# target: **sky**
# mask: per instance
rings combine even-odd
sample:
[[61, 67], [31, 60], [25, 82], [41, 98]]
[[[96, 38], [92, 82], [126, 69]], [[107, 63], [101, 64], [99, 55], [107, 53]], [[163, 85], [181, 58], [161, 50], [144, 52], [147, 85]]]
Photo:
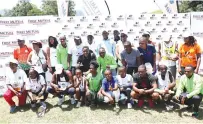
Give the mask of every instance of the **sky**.
[[[124, 10], [127, 13], [136, 14], [136, 13], [152, 11], [158, 10], [158, 6], [152, 2], [155, 0], [106, 0], [110, 8], [112, 14], [117, 13], [123, 13]], [[12, 9], [12, 7], [14, 7], [18, 1], [19, 0], [3, 0], [3, 1], [0, 5], [0, 10], [7, 9]], [[78, 10], [83, 6], [82, 3], [83, 0], [74, 0], [76, 5], [76, 10]], [[39, 7], [40, 7], [41, 3], [42, 0], [30, 0], [31, 2]], [[103, 3], [104, 5], [104, 0], [93, 0], [96, 1], [100, 4], [97, 5], [103, 5], [99, 3]], [[136, 10], [137, 11], [132, 11], [132, 10]]]

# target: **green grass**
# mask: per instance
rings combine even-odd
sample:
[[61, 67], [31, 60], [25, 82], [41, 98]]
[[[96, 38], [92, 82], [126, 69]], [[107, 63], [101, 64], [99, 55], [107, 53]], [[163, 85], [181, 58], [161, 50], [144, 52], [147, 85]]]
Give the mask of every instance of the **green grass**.
[[57, 102], [58, 98], [49, 98], [47, 101], [48, 110], [44, 117], [40, 118], [37, 118], [36, 113], [31, 110], [29, 105], [24, 106], [25, 110], [24, 112], [18, 112], [14, 114], [10, 114], [9, 111], [9, 107], [7, 103], [5, 102], [3, 98], [0, 98], [0, 107], [1, 105], [0, 114], [0, 123], [103, 123], [101, 124], [108, 123], [169, 123], [202, 123], [203, 117], [203, 106], [201, 107], [200, 112], [200, 116], [201, 116], [199, 120], [191, 117], [191, 112], [182, 111], [185, 109], [177, 110], [170, 112], [165, 111], [163, 106], [157, 106], [153, 109], [146, 108], [140, 109], [134, 107], [134, 109], [126, 109], [124, 105], [119, 112], [114, 111], [113, 108], [107, 105], [103, 105], [99, 107], [95, 110], [91, 110], [89, 107], [73, 108], [72, 109], [67, 107], [69, 103], [65, 103], [62, 107], [64, 108], [61, 108], [54, 106]]

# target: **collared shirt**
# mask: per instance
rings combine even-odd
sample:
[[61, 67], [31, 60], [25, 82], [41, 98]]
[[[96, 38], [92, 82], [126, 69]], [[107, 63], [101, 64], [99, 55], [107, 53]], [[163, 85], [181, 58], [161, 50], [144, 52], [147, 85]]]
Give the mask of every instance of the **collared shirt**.
[[203, 87], [202, 80], [200, 76], [196, 74], [192, 74], [194, 75], [190, 78], [189, 78], [185, 75], [181, 76], [178, 86], [176, 94], [176, 96], [180, 96], [180, 95], [183, 91], [184, 87], [185, 88], [187, 93], [190, 93], [187, 96], [187, 98], [191, 98], [191, 97], [200, 93], [203, 94]]
[[103, 78], [102, 74], [101, 73], [97, 73], [97, 74], [94, 78], [91, 73], [87, 75], [86, 79], [88, 80], [89, 86], [89, 90], [93, 91], [94, 92], [98, 92], [101, 86], [101, 82]]
[[155, 62], [154, 57], [154, 56], [156, 53], [155, 47], [151, 45], [147, 45], [147, 46], [146, 50], [142, 49], [143, 48], [138, 47], [138, 49], [140, 52], [140, 54], [142, 58], [144, 63], [150, 63], [153, 67], [154, 63], [154, 60]]
[[38, 78], [34, 79], [27, 79], [26, 84], [26, 90], [31, 90], [31, 92], [36, 93], [40, 91], [42, 89], [43, 85], [47, 84], [45, 82], [45, 81], [44, 77], [41, 75], [39, 75], [39, 80], [36, 79]]
[[110, 87], [115, 88], [115, 87], [118, 83], [117, 79], [115, 78], [117, 77], [112, 77], [111, 81], [108, 81], [105, 77], [102, 81], [102, 89], [106, 92], [108, 92]]
[[106, 52], [106, 54], [111, 55], [109, 56], [114, 56], [115, 58], [115, 51], [116, 43], [113, 41], [109, 39], [105, 40], [101, 41], [101, 42], [98, 46], [98, 51], [101, 47], [105, 48]]
[[64, 69], [67, 70], [68, 68], [67, 60], [68, 54], [68, 45], [65, 49], [60, 43], [57, 47], [57, 60], [58, 64], [62, 64]]
[[102, 73], [106, 70], [106, 66], [109, 65], [110, 67], [110, 69], [114, 69], [117, 68], [117, 64], [113, 56], [107, 55], [107, 54], [103, 57], [105, 58], [103, 58], [99, 56], [97, 59], [98, 65], [99, 63], [99, 67], [98, 70], [99, 68]]

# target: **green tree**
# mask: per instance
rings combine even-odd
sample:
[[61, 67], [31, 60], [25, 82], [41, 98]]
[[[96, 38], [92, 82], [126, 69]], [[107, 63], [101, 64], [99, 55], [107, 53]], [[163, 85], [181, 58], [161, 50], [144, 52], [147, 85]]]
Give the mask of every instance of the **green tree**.
[[180, 8], [180, 12], [183, 13], [188, 12], [203, 11], [203, 1], [181, 1], [179, 6]]
[[32, 7], [34, 7], [30, 10], [29, 11], [27, 14], [27, 16], [33, 16], [44, 15], [43, 10], [42, 12], [39, 8], [38, 9], [36, 5], [32, 4]]
[[68, 16], [75, 16], [76, 13], [74, 9], [75, 5], [74, 1], [69, 1], [68, 8]]

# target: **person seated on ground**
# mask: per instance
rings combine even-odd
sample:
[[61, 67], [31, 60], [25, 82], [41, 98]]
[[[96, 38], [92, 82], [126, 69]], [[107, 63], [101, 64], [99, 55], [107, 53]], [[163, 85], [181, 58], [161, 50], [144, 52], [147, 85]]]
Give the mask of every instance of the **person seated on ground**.
[[61, 64], [57, 64], [55, 67], [56, 71], [54, 73], [52, 77], [52, 80], [50, 84], [51, 86], [52, 87], [48, 88], [48, 92], [54, 95], [57, 95], [59, 99], [58, 103], [59, 107], [64, 101], [64, 95], [70, 95], [71, 104], [75, 104], [74, 94], [75, 92], [75, 88], [73, 86], [72, 79], [72, 75], [70, 71], [66, 71], [63, 69], [63, 65]]
[[87, 104], [90, 102], [91, 106], [90, 104], [90, 107], [95, 107], [97, 104], [97, 97], [102, 96], [101, 93], [100, 89], [101, 87], [101, 82], [103, 78], [102, 74], [98, 72], [97, 71], [97, 70], [99, 66], [97, 62], [96, 61], [92, 61], [90, 64], [90, 72], [87, 76], [86, 78], [87, 82], [86, 86], [86, 90]]
[[27, 79], [27, 76], [23, 69], [18, 69], [18, 62], [17, 60], [12, 58], [12, 59], [9, 60], [9, 65], [10, 69], [6, 72], [6, 82], [8, 90], [5, 92], [3, 96], [6, 101], [10, 106], [10, 113], [14, 113], [16, 109], [16, 107], [15, 102], [11, 99], [15, 96], [17, 96], [19, 101], [19, 106], [21, 106], [25, 105], [26, 101], [27, 93], [24, 86]]
[[76, 74], [73, 78], [74, 82], [74, 86], [76, 93], [76, 100], [77, 104], [76, 107], [78, 108], [82, 105], [80, 104], [85, 102], [86, 83], [86, 81], [85, 77], [82, 76], [82, 71], [80, 69], [76, 69], [75, 75]]
[[83, 55], [80, 55], [77, 61], [77, 64], [79, 65], [77, 65], [80, 69], [86, 76], [89, 72], [90, 62], [92, 61], [96, 61], [96, 56], [90, 49], [89, 51], [89, 47], [85, 46], [84, 46], [82, 50], [83, 51]]
[[46, 110], [46, 105], [44, 101], [47, 99], [48, 93], [46, 91], [46, 83], [44, 78], [41, 74], [40, 76], [39, 73], [35, 70], [33, 69], [35, 68], [31, 68], [29, 72], [29, 77], [25, 85], [26, 87], [27, 92], [28, 90], [28, 95], [31, 101], [31, 108], [35, 108], [36, 107], [36, 103], [37, 103], [39, 99], [40, 101], [41, 106], [40, 107], [44, 110]]
[[113, 76], [116, 76], [116, 71], [117, 65], [116, 61], [114, 57], [107, 54], [106, 55], [106, 51], [102, 46], [99, 50], [99, 58], [98, 56], [97, 61], [99, 65], [99, 69], [102, 74], [104, 74], [104, 73], [106, 69], [110, 69], [112, 72]]
[[133, 80], [132, 76], [128, 74], [126, 74], [127, 72], [126, 73], [126, 69], [123, 65], [122, 67], [119, 67], [118, 70], [119, 75], [117, 75], [118, 84], [120, 91], [120, 100], [124, 101], [124, 105], [127, 101], [127, 106], [128, 108], [132, 108], [131, 100], [131, 96], [130, 96], [132, 88]]
[[154, 107], [154, 103], [153, 100], [157, 100], [159, 98], [159, 94], [156, 92], [153, 91], [157, 88], [157, 86], [156, 77], [151, 74], [147, 73], [146, 70], [146, 66], [144, 65], [140, 65], [138, 68], [138, 73], [136, 73], [133, 77], [134, 81], [133, 86], [133, 91], [131, 93], [131, 97], [135, 99], [138, 99], [138, 107], [142, 107], [144, 103], [144, 100], [145, 98], [149, 100], [148, 101], [150, 107]]
[[188, 105], [190, 109], [194, 104], [194, 113], [191, 115], [194, 117], [198, 117], [199, 113], [198, 114], [200, 104], [202, 100], [203, 92], [202, 80], [200, 76], [194, 73], [194, 67], [192, 66], [186, 66], [185, 69], [185, 75], [182, 75], [179, 81], [178, 87], [176, 92], [175, 99], [177, 101], [183, 105]]
[[118, 109], [120, 108], [118, 104], [120, 95], [120, 92], [118, 88], [118, 82], [116, 78], [117, 77], [113, 77], [112, 74], [111, 70], [109, 70], [107, 69], [104, 74], [105, 74], [105, 78], [102, 81], [102, 83], [101, 92], [104, 97], [104, 102], [106, 103], [110, 103], [111, 105], [115, 104], [115, 108]]
[[160, 99], [163, 99], [165, 101], [166, 109], [169, 110], [173, 108], [172, 104], [171, 106], [170, 104], [170, 100], [171, 100], [174, 93], [173, 88], [174, 88], [176, 84], [173, 75], [172, 77], [172, 73], [168, 70], [168, 68], [165, 63], [161, 61], [160, 63], [159, 61], [158, 68], [158, 73], [156, 73], [157, 80], [158, 84], [158, 88], [154, 90], [156, 91], [154, 92], [158, 92], [160, 95]]

